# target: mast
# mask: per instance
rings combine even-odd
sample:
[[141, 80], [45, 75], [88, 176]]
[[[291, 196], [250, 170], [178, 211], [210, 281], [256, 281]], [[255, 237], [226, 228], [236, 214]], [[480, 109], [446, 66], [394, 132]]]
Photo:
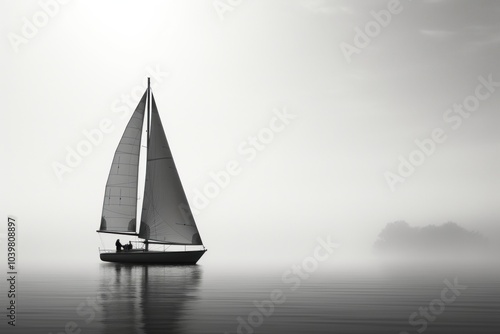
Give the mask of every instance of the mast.
[[[152, 96], [151, 92], [150, 81], [150, 77], [148, 77], [147, 98], [147, 156], [149, 155], [150, 135], [150, 123], [151, 103], [151, 96]], [[149, 249], [149, 242], [146, 238], [144, 242], [145, 246], [145, 250], [148, 251]], [[148, 158], [146, 158], [146, 167], [148, 162]], [[142, 221], [142, 217], [141, 215], [141, 219]]]
[[149, 147], [150, 129], [150, 122], [151, 100], [151, 92], [150, 81], [150, 77], [148, 77], [148, 82], [147, 95], [148, 93], [147, 102], [147, 147]]

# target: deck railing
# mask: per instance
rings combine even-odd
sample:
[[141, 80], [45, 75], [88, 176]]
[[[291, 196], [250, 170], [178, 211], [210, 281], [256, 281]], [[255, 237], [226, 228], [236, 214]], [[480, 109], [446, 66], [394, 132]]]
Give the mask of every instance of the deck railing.
[[[198, 250], [205, 249], [205, 247], [198, 245], [167, 245], [153, 244], [149, 244], [149, 251], [177, 251]], [[121, 250], [121, 252], [142, 252], [146, 250], [143, 243], [141, 247], [130, 249], [132, 250]], [[106, 249], [99, 247], [99, 253], [116, 253], [116, 248], [110, 249]]]

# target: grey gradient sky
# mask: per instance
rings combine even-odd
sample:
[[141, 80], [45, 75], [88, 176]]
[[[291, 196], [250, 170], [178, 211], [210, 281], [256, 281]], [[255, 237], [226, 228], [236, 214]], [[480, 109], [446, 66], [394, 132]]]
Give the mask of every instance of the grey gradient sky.
[[[474, 94], [480, 76], [500, 82], [500, 3], [493, 1], [400, 1], [400, 13], [348, 62], [339, 46], [344, 43], [354, 44], [355, 30], [374, 20], [370, 12], [387, 9], [389, 1], [243, 1], [220, 16], [212, 1], [71, 1], [63, 5], [33, 36], [15, 48], [9, 40], [13, 33], [23, 37], [23, 17], [33, 22], [33, 16], [42, 10], [37, 1], [1, 1], [0, 82], [4, 104], [0, 125], [2, 166], [1, 216], [14, 215], [20, 220], [21, 254], [26, 260], [49, 265], [57, 260], [50, 255], [63, 249], [68, 258], [98, 262], [99, 238], [95, 232], [99, 225], [104, 187], [114, 151], [132, 110], [121, 99], [156, 69], [154, 95], [189, 200], [210, 181], [210, 172], [223, 170], [228, 162], [237, 161], [242, 170], [196, 217], [199, 230], [208, 249], [205, 261], [227, 262], [242, 258], [250, 262], [296, 261], [311, 252], [318, 237], [330, 236], [342, 244], [340, 252], [346, 259], [367, 253], [385, 223], [403, 219], [414, 225], [439, 224], [450, 220], [494, 238], [498, 238], [500, 171], [500, 88], [489, 96], [456, 130], [442, 118], [448, 108]], [[414, 141], [429, 138], [434, 128], [442, 128], [448, 139], [409, 177], [392, 192], [383, 174], [397, 171], [399, 155], [406, 157], [417, 148]], [[65, 163], [66, 147], [74, 148], [86, 138], [82, 132], [97, 128], [102, 119], [110, 119], [113, 128], [82, 162], [59, 180], [53, 169], [54, 162]], [[237, 148], [270, 124], [276, 108], [297, 116], [250, 162]]]

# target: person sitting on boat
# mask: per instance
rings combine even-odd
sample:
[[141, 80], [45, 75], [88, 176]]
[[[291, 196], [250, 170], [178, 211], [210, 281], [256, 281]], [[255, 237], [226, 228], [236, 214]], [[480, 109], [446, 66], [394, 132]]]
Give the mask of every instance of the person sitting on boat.
[[127, 251], [132, 249], [132, 245], [130, 240], [129, 243], [124, 245], [123, 244], [123, 249]]
[[120, 239], [117, 239], [116, 244], [115, 242], [116, 248], [116, 252], [120, 252], [123, 246], [122, 245], [120, 242]]

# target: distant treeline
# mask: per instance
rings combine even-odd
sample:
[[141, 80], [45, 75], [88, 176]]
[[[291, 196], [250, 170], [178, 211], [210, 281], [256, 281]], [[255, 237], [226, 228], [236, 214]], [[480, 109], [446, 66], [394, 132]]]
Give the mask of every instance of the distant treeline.
[[486, 238], [477, 232], [468, 230], [451, 221], [438, 226], [434, 225], [430, 225], [423, 227], [413, 227], [404, 221], [397, 221], [392, 223], [388, 223], [380, 233], [377, 240], [374, 245], [375, 250], [379, 253], [385, 254], [404, 255], [412, 254], [417, 255], [431, 254], [436, 255], [441, 255], [476, 254], [488, 251], [488, 243]]

